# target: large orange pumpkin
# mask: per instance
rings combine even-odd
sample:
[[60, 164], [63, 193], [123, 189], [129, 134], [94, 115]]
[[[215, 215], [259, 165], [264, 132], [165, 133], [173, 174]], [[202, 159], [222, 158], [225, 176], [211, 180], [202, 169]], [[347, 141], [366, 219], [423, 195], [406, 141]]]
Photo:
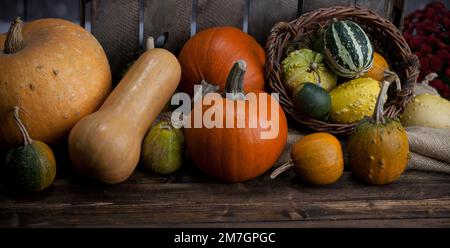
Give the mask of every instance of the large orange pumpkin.
[[[259, 176], [271, 168], [283, 151], [287, 140], [287, 123], [285, 115], [277, 100], [270, 95], [264, 92], [255, 93], [258, 97], [267, 101], [267, 120], [272, 120], [273, 125], [278, 123], [278, 133], [274, 138], [265, 139], [260, 135], [271, 128], [265, 125], [260, 110], [253, 112], [257, 114], [256, 126], [251, 126], [250, 121], [252, 117], [250, 105], [242, 91], [245, 64], [241, 61], [232, 68], [225, 92], [233, 94], [223, 97], [216, 93], [214, 100], [223, 101], [223, 113], [214, 117], [218, 123], [222, 123], [225, 127], [227, 120], [232, 120], [235, 128], [228, 128], [207, 127], [203, 123], [201, 128], [194, 128], [194, 118], [191, 118], [192, 127], [185, 129], [185, 136], [188, 152], [193, 161], [202, 171], [211, 176], [227, 182], [239, 182], [249, 180]], [[194, 117], [199, 115], [204, 116], [215, 105], [207, 105], [200, 101], [195, 106], [189, 116]], [[244, 115], [238, 115], [239, 111], [245, 111], [245, 127], [237, 127], [238, 119]], [[279, 116], [272, 116], [270, 108], [278, 108]], [[261, 103], [258, 99], [257, 104], [258, 108]]]
[[199, 84], [204, 80], [211, 84], [220, 86], [220, 90], [223, 91], [225, 86], [228, 74], [233, 65], [236, 61], [241, 59], [246, 61], [247, 65], [247, 71], [245, 75], [244, 92], [252, 92], [264, 90], [264, 73], [265, 53], [263, 49], [251, 36], [236, 28], [232, 27], [215, 27], [201, 31], [187, 41], [180, 52], [179, 59], [182, 69], [182, 77], [180, 85], [181, 90], [192, 95], [194, 88], [194, 84]]
[[25, 25], [17, 18], [13, 23], [7, 35], [0, 35], [0, 147], [9, 147], [17, 144], [21, 141], [21, 137], [10, 114], [14, 106], [19, 106], [23, 112], [22, 119], [32, 137], [45, 143], [54, 144], [67, 136], [70, 130], [78, 120], [97, 109], [109, 93], [111, 88], [111, 73], [107, 58], [101, 46], [91, 34], [76, 24], [67, 21], [56, 19], [42, 19], [31, 22]]

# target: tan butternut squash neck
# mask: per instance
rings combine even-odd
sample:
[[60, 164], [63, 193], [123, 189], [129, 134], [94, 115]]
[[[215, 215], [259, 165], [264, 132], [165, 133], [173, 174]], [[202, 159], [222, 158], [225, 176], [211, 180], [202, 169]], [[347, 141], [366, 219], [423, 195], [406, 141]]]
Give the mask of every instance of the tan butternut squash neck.
[[14, 107], [13, 116], [15, 121], [23, 137], [24, 144], [25, 146], [28, 145], [32, 144], [33, 141], [30, 136], [25, 126], [21, 120], [19, 114], [20, 108], [17, 106]]
[[22, 29], [23, 23], [19, 16], [12, 22], [6, 37], [4, 53], [7, 54], [12, 54], [16, 53], [21, 50], [24, 46], [22, 34]]

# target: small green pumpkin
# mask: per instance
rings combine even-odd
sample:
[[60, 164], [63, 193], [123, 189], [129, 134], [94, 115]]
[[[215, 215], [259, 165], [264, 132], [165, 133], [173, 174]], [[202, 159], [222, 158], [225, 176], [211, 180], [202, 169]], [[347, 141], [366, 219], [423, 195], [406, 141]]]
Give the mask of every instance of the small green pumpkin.
[[7, 185], [15, 189], [32, 192], [36, 192], [41, 191], [49, 187], [54, 181], [56, 174], [56, 164], [55, 157], [51, 149], [44, 143], [39, 141], [35, 141], [31, 139], [26, 128], [19, 117], [19, 107], [14, 107], [14, 119], [23, 137], [23, 145], [10, 150], [7, 155], [3, 174]]
[[299, 85], [294, 89], [292, 97], [294, 104], [294, 106], [299, 113], [305, 116], [308, 116], [317, 119], [322, 119], [326, 117], [329, 113], [331, 106], [331, 97], [329, 93], [324, 89], [316, 84], [310, 83], [305, 83]]
[[161, 120], [149, 130], [145, 138], [142, 147], [142, 161], [144, 166], [152, 172], [160, 174], [169, 174], [178, 170], [182, 164], [184, 136], [181, 130], [173, 127], [169, 121], [165, 120]]

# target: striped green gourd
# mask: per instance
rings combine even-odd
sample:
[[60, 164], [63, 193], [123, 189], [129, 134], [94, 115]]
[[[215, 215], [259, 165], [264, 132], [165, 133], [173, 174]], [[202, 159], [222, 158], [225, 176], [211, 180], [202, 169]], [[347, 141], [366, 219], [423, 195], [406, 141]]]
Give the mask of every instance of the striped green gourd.
[[368, 37], [362, 28], [357, 24], [349, 20], [339, 21], [334, 19], [332, 24], [327, 29], [324, 36], [324, 51], [326, 60], [329, 67], [338, 75], [345, 78], [355, 78], [361, 76], [371, 68], [373, 64], [373, 47]]

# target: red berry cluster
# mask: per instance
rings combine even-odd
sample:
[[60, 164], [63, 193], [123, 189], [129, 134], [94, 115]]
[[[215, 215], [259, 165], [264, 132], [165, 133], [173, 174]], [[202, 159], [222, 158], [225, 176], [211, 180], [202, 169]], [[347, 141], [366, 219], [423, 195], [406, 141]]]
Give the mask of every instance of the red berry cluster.
[[420, 59], [421, 69], [419, 80], [421, 80], [427, 75], [432, 72], [436, 72], [440, 77], [432, 81], [430, 85], [437, 89], [443, 97], [450, 99], [450, 33], [450, 12], [446, 7], [444, 3], [440, 1], [436, 1], [427, 5], [424, 10], [417, 10], [405, 18], [404, 36], [412, 50]]

